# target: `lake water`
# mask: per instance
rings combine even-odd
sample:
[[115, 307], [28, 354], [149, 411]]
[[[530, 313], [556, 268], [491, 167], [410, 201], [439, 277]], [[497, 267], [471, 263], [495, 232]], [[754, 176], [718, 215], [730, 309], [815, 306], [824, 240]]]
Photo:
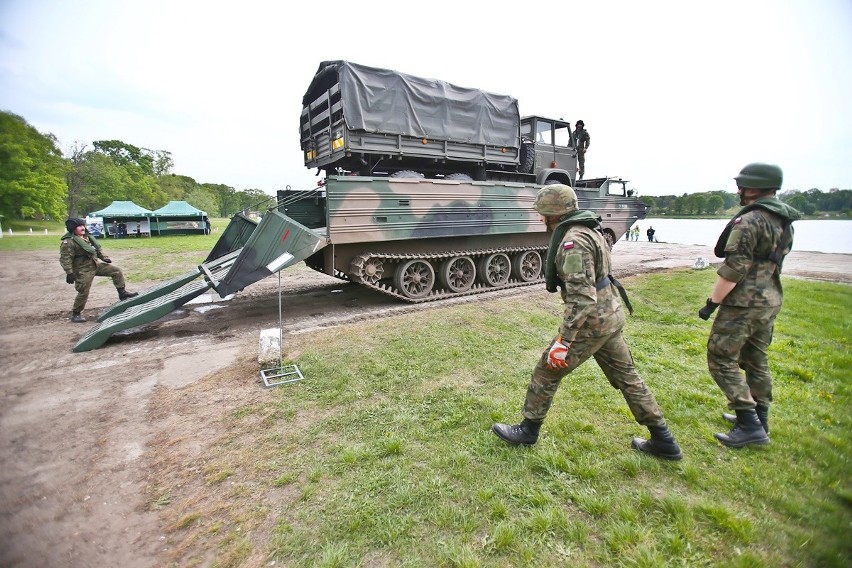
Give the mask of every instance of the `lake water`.
[[[639, 240], [647, 241], [646, 231], [651, 225], [656, 230], [655, 237], [660, 242], [714, 246], [728, 219], [678, 219], [648, 218], [637, 223], [640, 229]], [[852, 220], [801, 220], [794, 223], [795, 232], [793, 250], [832, 253], [852, 254]]]

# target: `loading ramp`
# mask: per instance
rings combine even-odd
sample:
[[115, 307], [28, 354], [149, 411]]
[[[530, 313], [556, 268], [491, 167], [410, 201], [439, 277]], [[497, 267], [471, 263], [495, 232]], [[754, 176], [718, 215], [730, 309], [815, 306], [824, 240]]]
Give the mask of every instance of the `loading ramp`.
[[303, 260], [329, 244], [325, 231], [307, 228], [277, 210], [280, 203], [266, 212], [258, 224], [241, 213], [235, 215], [205, 261], [193, 270], [140, 292], [136, 297], [121, 301], [111, 306], [98, 317], [98, 324], [81, 337], [73, 348], [73, 352], [82, 352], [100, 347], [115, 333], [156, 321], [212, 288], [223, 298], [240, 291], [246, 287]]

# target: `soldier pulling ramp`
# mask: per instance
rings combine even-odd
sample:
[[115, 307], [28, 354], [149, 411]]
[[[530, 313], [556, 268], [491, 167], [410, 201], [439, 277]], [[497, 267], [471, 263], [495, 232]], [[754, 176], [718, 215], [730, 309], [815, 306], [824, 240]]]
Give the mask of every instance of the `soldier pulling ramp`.
[[329, 242], [322, 231], [309, 229], [274, 209], [269, 209], [258, 225], [241, 214], [235, 215], [206, 260], [197, 269], [140, 292], [138, 296], [114, 304], [98, 317], [99, 324], [84, 335], [73, 348], [74, 352], [87, 351], [102, 346], [114, 333], [149, 323], [161, 318], [212, 288], [223, 298], [298, 262], [317, 252]]

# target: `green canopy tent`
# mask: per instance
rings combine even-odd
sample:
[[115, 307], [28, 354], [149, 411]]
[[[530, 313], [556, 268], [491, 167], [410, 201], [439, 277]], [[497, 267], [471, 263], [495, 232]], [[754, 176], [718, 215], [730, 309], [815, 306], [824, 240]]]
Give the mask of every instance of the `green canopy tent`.
[[134, 236], [151, 236], [149, 217], [152, 212], [136, 204], [132, 201], [113, 201], [110, 205], [103, 209], [88, 214], [86, 220], [87, 227], [90, 233], [96, 236], [107, 235], [111, 237]]
[[152, 230], [159, 234], [171, 235], [178, 234], [208, 234], [210, 227], [207, 213], [194, 207], [185, 201], [170, 201], [166, 206], [151, 212], [151, 220]]

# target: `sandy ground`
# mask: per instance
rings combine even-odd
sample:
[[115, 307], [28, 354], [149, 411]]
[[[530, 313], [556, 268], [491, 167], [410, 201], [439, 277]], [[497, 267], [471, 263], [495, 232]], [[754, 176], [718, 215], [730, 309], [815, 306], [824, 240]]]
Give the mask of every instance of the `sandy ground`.
[[[159, 321], [112, 339], [100, 349], [76, 354], [70, 349], [91, 326], [98, 312], [116, 301], [114, 290], [106, 279], [97, 279], [85, 313], [91, 323], [73, 324], [67, 320], [75, 292], [65, 284], [56, 253], [0, 253], [0, 491], [0, 567], [95, 566], [151, 567], [177, 563], [189, 556], [215, 561], [215, 550], [205, 550], [205, 542], [180, 543], [169, 537], [176, 521], [174, 513], [157, 506], [157, 481], [180, 474], [178, 470], [202, 456], [209, 440], [219, 437], [219, 414], [264, 397], [257, 359], [259, 332], [278, 325], [278, 277], [253, 285], [228, 302], [190, 304]], [[299, 266], [282, 273], [285, 343], [306, 330], [430, 308], [435, 304], [408, 305]], [[619, 241], [614, 250], [615, 273], [619, 277], [692, 265], [700, 256], [715, 262], [709, 247]], [[786, 259], [784, 275], [852, 283], [852, 255], [794, 252]], [[453, 302], [486, 302], [497, 296], [544, 293], [539, 286], [458, 299]], [[132, 271], [132, 253], [109, 253], [117, 265]], [[265, 565], [265, 558], [251, 558], [245, 565]], [[155, 284], [151, 282], [128, 287], [136, 290]]]

